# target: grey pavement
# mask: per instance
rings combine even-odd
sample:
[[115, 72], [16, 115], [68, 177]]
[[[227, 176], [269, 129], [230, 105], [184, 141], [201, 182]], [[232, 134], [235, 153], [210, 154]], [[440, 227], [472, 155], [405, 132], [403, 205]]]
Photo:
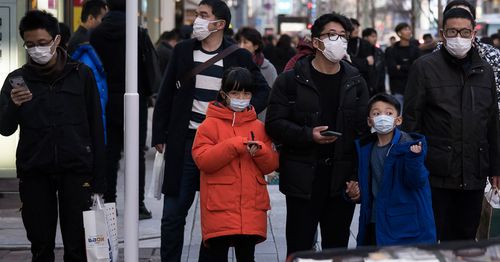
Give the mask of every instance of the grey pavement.
[[[20, 206], [19, 197], [15, 191], [10, 193], [4, 193], [0, 201], [0, 262], [7, 261], [31, 261], [31, 255], [29, 251], [30, 244], [26, 237], [26, 233], [23, 226], [19, 211]], [[268, 227], [267, 240], [257, 245], [255, 255], [255, 261], [285, 261], [286, 251], [285, 231], [286, 211], [284, 195], [280, 193], [277, 185], [269, 185], [268, 188], [271, 200], [271, 209], [268, 213]], [[152, 211], [153, 219], [139, 221], [139, 249], [140, 261], [160, 261], [160, 222], [162, 213], [163, 201], [149, 198], [145, 198], [146, 207]], [[182, 258], [182, 262], [193, 262], [198, 260], [199, 247], [201, 243], [200, 211], [199, 206], [199, 195], [196, 194], [195, 201], [188, 214], [184, 234], [184, 244]], [[118, 176], [118, 194], [117, 203], [120, 247], [123, 248], [123, 239], [124, 189], [123, 159]], [[146, 156], [147, 161], [146, 191], [149, 185], [149, 175], [152, 169], [155, 150], [149, 149]], [[357, 226], [359, 207], [357, 207], [351, 228], [351, 237], [349, 243], [350, 248], [355, 247], [355, 238], [357, 231]], [[56, 261], [62, 261], [62, 240], [58, 229], [56, 241]], [[232, 248], [229, 255], [231, 261], [236, 261]], [[120, 261], [123, 261], [123, 253], [121, 248], [120, 253]]]

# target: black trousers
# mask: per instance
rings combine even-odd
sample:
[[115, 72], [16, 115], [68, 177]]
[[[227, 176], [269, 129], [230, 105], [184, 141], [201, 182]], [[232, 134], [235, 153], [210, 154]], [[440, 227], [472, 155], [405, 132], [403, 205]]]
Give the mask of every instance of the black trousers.
[[474, 240], [479, 223], [481, 214], [484, 190], [457, 190], [437, 188], [431, 187], [432, 193], [433, 210], [435, 219], [437, 235], [437, 239], [442, 242], [444, 241], [465, 240]]
[[20, 179], [19, 186], [20, 197], [22, 202], [22, 208], [21, 212], [23, 223], [27, 233], [27, 238], [31, 243], [32, 261], [55, 261], [54, 252], [58, 214], [59, 212], [60, 225], [64, 248], [64, 261], [86, 261], [85, 239], [82, 212], [89, 209], [91, 203], [90, 176], [71, 174], [66, 174], [48, 175], [40, 174], [39, 176]]
[[347, 201], [340, 195], [334, 197], [330, 196], [331, 166], [326, 166], [318, 165], [315, 181], [313, 183], [312, 195], [310, 200], [298, 198], [290, 196], [286, 196], [287, 213], [286, 218], [286, 232], [287, 256], [297, 251], [312, 250], [314, 239], [318, 224], [320, 224], [322, 243], [321, 242], [322, 249], [341, 247], [347, 247], [350, 234], [350, 226], [353, 216], [355, 205]]
[[230, 246], [234, 246], [235, 250], [236, 258], [238, 262], [254, 262], [255, 247], [258, 239], [254, 236], [242, 235], [233, 235], [231, 236], [225, 236], [214, 238], [207, 240], [207, 246], [205, 247], [205, 251], [204, 258], [199, 261], [214, 262], [219, 262], [228, 261], [228, 251]]
[[[122, 152], [124, 144], [124, 101], [123, 94], [109, 94], [108, 103], [106, 113], [107, 134], [106, 157], [106, 179], [107, 189], [104, 195], [105, 202], [116, 202], [117, 173], [119, 169], [119, 162], [122, 157]], [[148, 98], [144, 96], [139, 96], [139, 182], [139, 201], [144, 202], [145, 174], [145, 148], [147, 132], [147, 119], [148, 115], [147, 102]]]

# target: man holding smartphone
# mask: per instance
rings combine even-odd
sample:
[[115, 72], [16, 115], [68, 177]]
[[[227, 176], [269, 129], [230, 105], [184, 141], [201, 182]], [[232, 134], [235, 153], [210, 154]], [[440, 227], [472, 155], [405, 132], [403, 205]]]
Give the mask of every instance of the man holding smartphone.
[[9, 136], [15, 133], [19, 126], [19, 142], [16, 154], [16, 170], [19, 181], [19, 192], [22, 203], [21, 214], [33, 256], [32, 261], [54, 261], [54, 252], [57, 222], [59, 218], [64, 248], [64, 261], [86, 261], [85, 240], [82, 213], [91, 206], [91, 193], [103, 193], [105, 189], [104, 180], [104, 133], [102, 124], [100, 100], [92, 72], [87, 66], [68, 59], [66, 52], [59, 47], [60, 39], [58, 19], [45, 11], [31, 10], [20, 20], [19, 30], [29, 57], [28, 62], [22, 67], [9, 74], [0, 92], [0, 135]]
[[356, 157], [354, 140], [367, 130], [365, 114], [368, 97], [368, 89], [358, 70], [342, 59], [346, 56], [347, 44], [352, 27], [350, 22], [346, 17], [336, 14], [326, 14], [317, 19], [311, 29], [312, 42], [317, 54], [299, 60], [293, 70], [280, 74], [273, 87], [266, 117], [266, 131], [280, 147], [280, 191], [286, 195], [287, 214], [286, 227], [287, 255], [299, 251], [312, 249], [318, 222], [321, 226], [322, 248], [347, 247], [349, 238], [349, 229], [353, 215], [355, 204], [346, 200], [346, 193], [354, 199], [359, 193], [355, 186], [356, 174]]

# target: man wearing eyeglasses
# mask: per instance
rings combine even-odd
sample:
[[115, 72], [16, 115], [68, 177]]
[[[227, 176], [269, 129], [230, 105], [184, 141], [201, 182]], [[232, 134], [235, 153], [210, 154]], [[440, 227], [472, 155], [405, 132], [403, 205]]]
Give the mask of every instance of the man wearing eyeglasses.
[[85, 240], [82, 213], [90, 207], [90, 193], [101, 193], [105, 192], [104, 175], [105, 166], [104, 135], [99, 94], [91, 69], [83, 64], [71, 60], [59, 46], [61, 38], [57, 19], [46, 11], [31, 10], [20, 21], [19, 30], [29, 57], [25, 65], [9, 74], [1, 90], [0, 101], [0, 134], [6, 136], [14, 134], [19, 126], [19, 140], [16, 157], [16, 170], [19, 181], [19, 191], [22, 204], [21, 215], [31, 247], [34, 261], [54, 261], [54, 252], [57, 222], [59, 218], [64, 248], [64, 261], [86, 261]]
[[315, 54], [299, 60], [293, 69], [282, 74], [278, 77], [272, 90], [266, 118], [266, 131], [280, 147], [280, 191], [286, 195], [287, 216], [286, 221], [286, 238], [288, 255], [298, 251], [312, 249], [316, 230], [319, 222], [321, 229], [322, 248], [347, 247], [350, 234], [349, 230], [355, 205], [346, 199], [359, 197], [359, 192], [356, 188], [356, 157], [354, 140], [367, 130], [365, 114], [368, 97], [367, 85], [357, 69], [342, 59], [346, 56], [349, 33], [352, 29], [351, 24], [346, 17], [336, 14], [325, 14], [317, 19], [311, 29], [312, 45], [315, 49]]
[[445, 12], [441, 32], [444, 42], [440, 50], [420, 58], [414, 64], [411, 70], [405, 95], [404, 122], [403, 129], [421, 133], [426, 135], [429, 147], [426, 164], [429, 169], [434, 213], [438, 240], [442, 241], [463, 240], [474, 240], [479, 222], [486, 179], [490, 178], [493, 187], [500, 187], [500, 162], [499, 125], [497, 99], [493, 69], [486, 61], [482, 60], [473, 44], [476, 35], [474, 19], [470, 12], [462, 8], [454, 8]]

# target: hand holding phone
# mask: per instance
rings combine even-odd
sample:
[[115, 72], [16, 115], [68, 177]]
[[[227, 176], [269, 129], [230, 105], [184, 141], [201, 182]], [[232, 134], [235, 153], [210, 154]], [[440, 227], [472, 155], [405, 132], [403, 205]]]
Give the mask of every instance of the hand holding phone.
[[19, 77], [14, 77], [9, 79], [9, 81], [12, 87], [13, 87], [11, 91], [11, 98], [14, 104], [18, 106], [22, 105], [22, 104], [31, 100], [32, 100], [32, 94], [26, 84], [22, 76], [17, 76]]

